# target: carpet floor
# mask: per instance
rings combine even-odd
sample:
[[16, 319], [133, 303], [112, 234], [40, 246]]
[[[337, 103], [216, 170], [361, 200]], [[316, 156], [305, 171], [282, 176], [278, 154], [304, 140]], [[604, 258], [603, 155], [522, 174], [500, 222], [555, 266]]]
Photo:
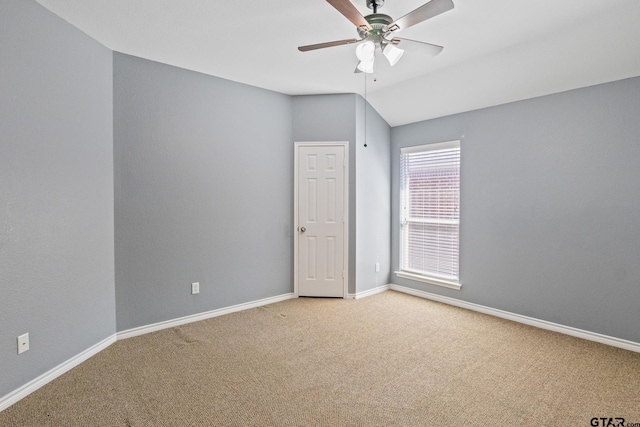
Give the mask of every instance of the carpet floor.
[[214, 318], [119, 341], [0, 413], [0, 426], [464, 426], [580, 426], [607, 425], [599, 418], [624, 418], [627, 425], [640, 422], [640, 354], [540, 329], [392, 291], [357, 300], [299, 298]]

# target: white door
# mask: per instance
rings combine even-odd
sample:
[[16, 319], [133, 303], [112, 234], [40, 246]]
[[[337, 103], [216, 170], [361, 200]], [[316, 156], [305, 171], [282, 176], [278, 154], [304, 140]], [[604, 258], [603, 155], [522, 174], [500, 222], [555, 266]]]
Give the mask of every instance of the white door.
[[299, 296], [328, 297], [346, 297], [346, 270], [345, 265], [346, 219], [345, 198], [346, 144], [341, 145], [299, 145], [297, 152], [297, 234], [297, 290]]

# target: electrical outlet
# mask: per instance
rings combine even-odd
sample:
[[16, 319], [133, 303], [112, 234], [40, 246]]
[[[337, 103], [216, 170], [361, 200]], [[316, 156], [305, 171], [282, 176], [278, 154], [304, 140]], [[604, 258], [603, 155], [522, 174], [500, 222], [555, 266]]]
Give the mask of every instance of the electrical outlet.
[[30, 334], [26, 333], [17, 338], [17, 342], [18, 348], [17, 347], [18, 354], [20, 354], [28, 350], [29, 350], [29, 335]]
[[200, 285], [199, 282], [193, 282], [191, 285], [191, 293], [194, 294], [199, 294], [199, 289]]

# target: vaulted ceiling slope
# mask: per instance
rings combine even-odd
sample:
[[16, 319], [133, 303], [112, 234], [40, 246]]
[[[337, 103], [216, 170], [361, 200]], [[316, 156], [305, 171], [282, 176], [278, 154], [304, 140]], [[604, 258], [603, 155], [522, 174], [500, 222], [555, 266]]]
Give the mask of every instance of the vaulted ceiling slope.
[[[368, 102], [393, 126], [399, 125], [640, 75], [640, 0], [454, 0], [454, 9], [403, 31], [401, 36], [445, 46], [439, 56], [431, 57], [408, 51], [393, 69], [383, 60], [377, 61], [376, 82], [369, 76], [366, 86]], [[302, 53], [297, 46], [357, 37], [355, 26], [323, 0], [193, 0], [181, 1], [159, 0], [36, 0], [41, 4], [112, 50], [288, 94], [365, 93], [365, 75], [353, 73], [357, 61], [353, 44]], [[379, 12], [397, 18], [422, 5], [426, 0], [387, 0]], [[351, 0], [363, 16], [371, 13], [363, 0]]]

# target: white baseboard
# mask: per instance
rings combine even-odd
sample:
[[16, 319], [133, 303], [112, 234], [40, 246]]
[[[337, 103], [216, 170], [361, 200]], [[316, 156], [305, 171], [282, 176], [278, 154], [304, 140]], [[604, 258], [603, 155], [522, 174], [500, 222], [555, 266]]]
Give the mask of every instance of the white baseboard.
[[379, 293], [383, 292], [390, 289], [390, 285], [383, 285], [372, 289], [354, 294], [348, 294], [347, 299], [358, 299], [373, 295]]
[[540, 328], [612, 346], [640, 353], [640, 343], [635, 342], [575, 328], [538, 319], [485, 306], [427, 292], [393, 284], [390, 284], [389, 289], [447, 304], [471, 310]]
[[38, 377], [6, 395], [0, 398], [0, 411], [2, 411], [40, 388], [83, 362], [93, 356], [97, 354], [115, 342], [116, 342], [116, 335], [114, 334], [78, 354]]
[[205, 312], [165, 321], [138, 327], [123, 331], [117, 333], [117, 339], [121, 340], [173, 327], [185, 324], [199, 321], [231, 313], [258, 307], [290, 299], [295, 298], [294, 293], [289, 293], [254, 301]]

